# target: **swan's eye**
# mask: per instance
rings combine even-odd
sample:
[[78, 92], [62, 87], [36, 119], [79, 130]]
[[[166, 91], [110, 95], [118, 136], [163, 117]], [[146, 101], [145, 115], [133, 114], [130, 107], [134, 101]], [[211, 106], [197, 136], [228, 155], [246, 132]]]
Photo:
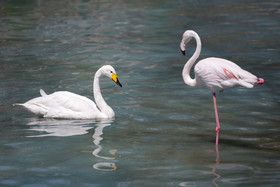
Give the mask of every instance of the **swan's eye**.
[[111, 70], [110, 73], [113, 73]]

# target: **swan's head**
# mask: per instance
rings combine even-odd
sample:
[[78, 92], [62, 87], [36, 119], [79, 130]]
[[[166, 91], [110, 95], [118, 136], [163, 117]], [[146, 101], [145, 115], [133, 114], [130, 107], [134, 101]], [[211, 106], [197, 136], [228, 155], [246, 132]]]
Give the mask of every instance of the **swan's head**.
[[185, 47], [188, 42], [192, 39], [193, 35], [195, 32], [191, 30], [187, 30], [187, 32], [186, 30], [182, 36], [182, 40], [180, 44], [180, 48], [182, 53], [183, 53], [184, 56], [185, 54]]
[[115, 83], [121, 87], [122, 87], [122, 85], [119, 81], [115, 70], [111, 65], [104, 65], [106, 66], [102, 66], [100, 69], [102, 74], [113, 80]]

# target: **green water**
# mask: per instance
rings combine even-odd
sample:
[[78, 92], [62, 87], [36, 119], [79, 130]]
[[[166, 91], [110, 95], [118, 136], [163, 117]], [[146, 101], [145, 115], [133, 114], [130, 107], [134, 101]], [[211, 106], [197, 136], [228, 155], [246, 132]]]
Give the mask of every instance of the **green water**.
[[[146, 1], [111, 0], [97, 1], [75, 0], [71, 1], [8, 0], [0, 2], [0, 179], [0, 186], [193, 186], [278, 186], [280, 182], [280, 132], [279, 98], [280, 52], [279, 48], [280, 36], [280, 4], [276, 1], [208, 1], [204, 0]], [[218, 153], [215, 149], [215, 122], [211, 92], [203, 87], [192, 88], [184, 84], [181, 75], [182, 67], [195, 50], [195, 42], [191, 42], [187, 47], [186, 56], [181, 55], [179, 45], [183, 32], [188, 29], [194, 30], [200, 35], [202, 42], [202, 52], [199, 59], [211, 56], [226, 58], [265, 80], [265, 84], [252, 89], [240, 88], [233, 88], [217, 94], [218, 107], [221, 127]], [[106, 78], [101, 79], [102, 94], [110, 106], [114, 109], [116, 116], [114, 120], [56, 120], [39, 118], [20, 107], [13, 107], [12, 103], [20, 103], [39, 96], [39, 89], [44, 89], [48, 93], [60, 90], [66, 90], [92, 98], [92, 83], [94, 74], [103, 64], [110, 64], [116, 69], [122, 89]]]

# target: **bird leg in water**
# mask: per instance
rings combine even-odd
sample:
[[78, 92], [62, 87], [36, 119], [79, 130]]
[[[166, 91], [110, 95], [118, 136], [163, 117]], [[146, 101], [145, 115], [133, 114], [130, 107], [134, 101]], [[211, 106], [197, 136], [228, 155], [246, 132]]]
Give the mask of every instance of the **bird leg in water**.
[[216, 99], [216, 94], [214, 91], [213, 96], [213, 100], [215, 113], [216, 123], [216, 133], [217, 131], [216, 140], [216, 146], [218, 143], [218, 139], [220, 127], [219, 121], [217, 108]]

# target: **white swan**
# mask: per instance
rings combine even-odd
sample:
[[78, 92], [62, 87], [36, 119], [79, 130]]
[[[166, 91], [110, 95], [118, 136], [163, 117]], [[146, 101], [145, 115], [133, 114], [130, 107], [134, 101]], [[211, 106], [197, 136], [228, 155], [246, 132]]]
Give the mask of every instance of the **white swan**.
[[98, 69], [94, 77], [93, 86], [93, 91], [96, 104], [91, 100], [86, 97], [82, 96], [66, 91], [59, 91], [52, 94], [48, 95], [42, 90], [40, 90], [41, 97], [34, 98], [22, 104], [13, 104], [23, 106], [32, 112], [36, 114], [43, 115], [43, 117], [56, 118], [80, 119], [113, 118], [115, 114], [112, 108], [106, 103], [101, 94], [99, 82], [100, 76], [104, 75], [113, 80], [117, 84], [122, 87], [117, 77], [115, 69], [109, 65], [105, 65]]

